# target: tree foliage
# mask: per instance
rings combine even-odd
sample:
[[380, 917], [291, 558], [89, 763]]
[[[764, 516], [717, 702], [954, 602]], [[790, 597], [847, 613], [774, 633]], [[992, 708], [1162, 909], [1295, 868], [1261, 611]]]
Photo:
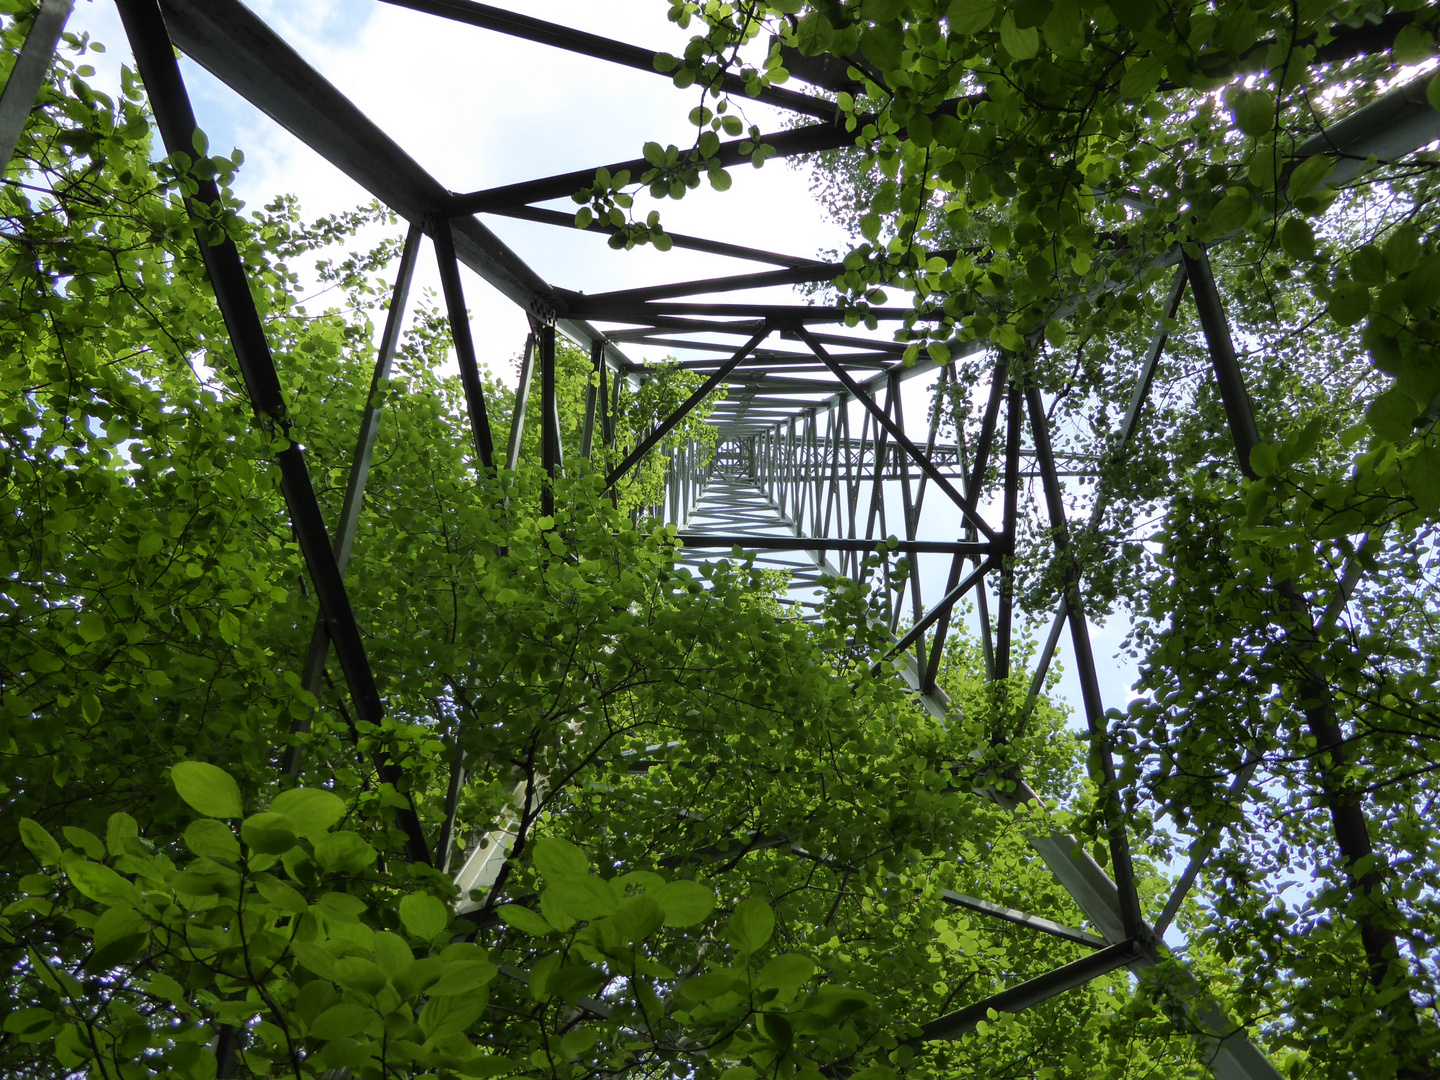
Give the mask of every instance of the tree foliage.
[[[676, 569], [673, 536], [602, 495], [601, 473], [579, 458], [575, 407], [590, 377], [587, 357], [561, 351], [567, 468], [555, 481], [555, 514], [540, 516], [540, 469], [480, 471], [471, 458], [459, 382], [446, 374], [447, 324], [424, 304], [375, 400], [385, 411], [347, 581], [386, 703], [383, 723], [356, 720], [335, 682], [309, 693], [298, 676], [315, 612], [263, 433], [252, 418], [179, 193], [194, 171], [229, 184], [239, 157], [155, 162], [140, 88], [128, 71], [114, 100], [87, 85], [82, 41], [68, 37], [0, 190], [5, 245], [0, 289], [3, 570], [0, 968], [5, 983], [0, 1061], [12, 1076], [467, 1076], [696, 1076], [945, 1075], [1005, 1062], [1014, 1075], [1187, 1075], [1196, 1051], [1113, 975], [1020, 1018], [996, 1015], [970, 1040], [921, 1051], [913, 1040], [919, 1022], [1076, 957], [1080, 947], [967, 916], [945, 892], [983, 893], [1068, 923], [1079, 917], [1026, 850], [1031, 816], [1083, 814], [1093, 795], [1076, 776], [1077, 745], [1043, 701], [1025, 737], [995, 744], [992, 693], [958, 645], [944, 676], [964, 715], [941, 725], [869, 667], [888, 642], [863, 591], [837, 582], [819, 627], [781, 617], [748, 562], [720, 559], [700, 580]], [[367, 403], [373, 310], [398, 243], [338, 256], [330, 248], [385, 213], [374, 207], [307, 225], [288, 199], [246, 217], [227, 191], [224, 212], [208, 223], [237, 241], [284, 380], [293, 439], [305, 445], [325, 516], [338, 515], [357, 421]], [[678, 372], [623, 400], [618, 443], [636, 442], [687, 383]], [[297, 300], [296, 261], [315, 255], [345, 306], [313, 311]], [[1052, 804], [1012, 815], [987, 798], [1021, 770]], [[459, 896], [455, 866], [499, 850], [492, 879]], [[409, 861], [401, 816], [414, 813], [433, 844], [431, 861]], [[513, 391], [494, 380], [484, 386], [502, 433], [516, 417]], [[652, 466], [631, 489], [635, 508], [654, 502]], [[1, 30], [10, 56], [25, 31], [24, 16]]]
[[[976, 431], [969, 403], [1004, 359], [1006, 377], [1043, 389], [1060, 444], [1099, 461], [1091, 485], [1071, 492], [1073, 510], [1102, 510], [1060, 561], [1040, 527], [1022, 545], [1026, 600], [1033, 611], [1052, 603], [1075, 558], [1090, 614], [1131, 613], [1145, 694], [1115, 721], [1127, 802], [1139, 823], [1156, 814], [1187, 839], [1222, 838], [1204, 902], [1188, 915], [1192, 943], [1215, 942], [1205, 969], [1233, 977], [1239, 1013], [1259, 1020], [1296, 1075], [1430, 1075], [1434, 1069], [1436, 897], [1433, 761], [1435, 706], [1435, 514], [1440, 505], [1437, 207], [1433, 150], [1380, 162], [1312, 152], [1319, 131], [1408, 80], [1410, 100], [1440, 107], [1435, 8], [1417, 3], [1312, 4], [937, 0], [774, 0], [768, 3], [672, 3], [671, 18], [697, 29], [688, 50], [660, 65], [708, 96], [696, 142], [637, 179], [656, 197], [676, 197], [717, 167], [706, 131], [745, 106], [718, 78], [737, 71], [754, 87], [786, 80], [786, 57], [839, 60], [850, 86], [832, 95], [856, 146], [832, 156], [818, 186], [854, 239], [833, 290], [859, 323], [889, 290], [909, 293], [908, 359], [961, 360], [949, 416]], [[1261, 435], [1258, 447], [1233, 430], [1212, 375], [1212, 346], [1186, 307], [1175, 321], [1141, 428], [1123, 444], [1117, 434], [1179, 259], [1211, 261]], [[746, 68], [736, 57], [773, 34], [766, 59]], [[756, 165], [766, 149], [751, 128]]]

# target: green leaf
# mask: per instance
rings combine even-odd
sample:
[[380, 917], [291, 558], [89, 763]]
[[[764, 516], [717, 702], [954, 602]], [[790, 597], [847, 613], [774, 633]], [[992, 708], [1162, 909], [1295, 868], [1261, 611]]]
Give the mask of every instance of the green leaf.
[[87, 611], [81, 615], [78, 625], [78, 631], [83, 641], [87, 643], [93, 643], [105, 637], [106, 631], [106, 622], [101, 614], [91, 611]]
[[105, 843], [106, 849], [111, 856], [116, 857], [126, 854], [129, 849], [129, 842], [139, 836], [138, 824], [132, 816], [127, 813], [120, 811], [111, 814], [107, 821]]
[[287, 816], [273, 812], [262, 812], [247, 818], [241, 825], [241, 837], [251, 849], [262, 854], [278, 855], [290, 850], [297, 842], [297, 837]]
[[714, 892], [694, 881], [683, 880], [670, 882], [652, 891], [648, 894], [659, 906], [662, 912], [665, 925], [676, 927], [686, 927], [696, 925], [708, 919], [715, 907], [716, 899]]
[[1352, 326], [1367, 317], [1371, 309], [1371, 297], [1369, 289], [1362, 284], [1352, 281], [1342, 281], [1332, 292], [1327, 307], [1328, 314], [1341, 326]]
[[759, 989], [774, 988], [783, 991], [797, 989], [813, 976], [816, 970], [815, 964], [807, 957], [794, 953], [777, 956], [767, 962], [756, 977], [755, 984]]
[[1078, 0], [1056, 0], [1042, 25], [1046, 44], [1056, 55], [1067, 58], [1076, 58], [1082, 53], [1085, 43], [1084, 24]]
[[244, 815], [239, 788], [234, 779], [218, 767], [207, 763], [195, 761], [182, 761], [171, 767], [171, 779], [182, 799], [196, 811], [210, 818], [238, 818]]
[[327, 831], [343, 819], [347, 811], [346, 803], [332, 792], [313, 788], [295, 788], [281, 793], [271, 803], [271, 811], [288, 818], [295, 833], [300, 837], [313, 838]]
[[744, 973], [731, 970], [717, 970], [703, 973], [686, 980], [679, 986], [679, 994], [690, 1001], [710, 1002], [731, 993], [744, 993], [748, 990], [747, 980]]
[[357, 873], [367, 868], [376, 861], [377, 854], [373, 847], [357, 834], [348, 831], [325, 834], [314, 845], [315, 859], [327, 871], [333, 873]]
[[529, 935], [539, 937], [548, 936], [554, 933], [554, 929], [543, 919], [530, 909], [517, 905], [500, 905], [496, 910], [502, 921]]
[[1120, 82], [1119, 91], [1122, 98], [1129, 99], [1139, 99], [1147, 97], [1156, 89], [1165, 70], [1167, 60], [1163, 54], [1150, 54], [1133, 57], [1127, 62], [1126, 71]]
[[1373, 431], [1381, 438], [1396, 443], [1407, 442], [1413, 435], [1413, 421], [1420, 411], [1413, 399], [1398, 387], [1393, 386], [1376, 397], [1367, 410], [1366, 419]]
[[632, 943], [638, 944], [647, 938], [664, 924], [664, 917], [660, 905], [648, 895], [640, 895], [622, 899], [616, 912], [611, 918], [622, 936]]
[[102, 914], [94, 928], [94, 950], [87, 965], [92, 972], [110, 968], [132, 958], [140, 952], [149, 941], [149, 924], [131, 907], [112, 907]]
[[487, 960], [478, 961], [444, 961], [440, 978], [426, 990], [431, 997], [467, 994], [492, 981], [498, 973], [497, 965]]
[[3, 1028], [5, 1032], [21, 1036], [29, 1035], [41, 1031], [50, 1025], [54, 1019], [54, 1014], [48, 1009], [34, 1006], [19, 1009], [8, 1014], [4, 1019]]
[[1207, 225], [1207, 235], [1213, 239], [1224, 237], [1245, 227], [1256, 213], [1257, 206], [1253, 198], [1247, 192], [1230, 192], [1214, 207]]
[[833, 985], [826, 985], [819, 988], [806, 1002], [806, 1009], [831, 1021], [835, 1021], [863, 1010], [873, 1003], [874, 998], [868, 993], [846, 987]]
[[408, 968], [414, 961], [415, 957], [409, 946], [401, 936], [388, 931], [378, 931], [374, 936], [374, 948], [376, 961], [389, 978], [393, 979]]
[[241, 854], [240, 844], [231, 829], [217, 820], [206, 818], [195, 820], [188, 825], [184, 834], [185, 845], [196, 855], [232, 860], [238, 859]]
[[1428, 516], [1440, 511], [1440, 447], [1427, 446], [1403, 463], [1403, 477], [1420, 511]]
[[1313, 258], [1315, 253], [1315, 240], [1313, 229], [1303, 218], [1291, 217], [1282, 226], [1280, 236], [1282, 247], [1286, 254], [1297, 260], [1308, 260]]
[[565, 840], [551, 837], [543, 837], [536, 842], [533, 852], [534, 866], [548, 883], [567, 878], [588, 876], [590, 868], [589, 860], [579, 848]]
[[562, 911], [578, 921], [592, 920], [613, 914], [617, 908], [617, 899], [608, 883], [596, 877], [562, 877], [548, 886], [545, 891], [546, 897]]
[[1291, 173], [1287, 186], [1287, 196], [1290, 201], [1294, 201], [1302, 196], [1317, 190], [1334, 169], [1335, 159], [1323, 154], [1317, 154], [1306, 159]]
[[746, 953], [754, 953], [771, 938], [776, 920], [769, 904], [760, 898], [751, 897], [738, 904], [725, 929], [725, 937], [737, 948]]
[[1279, 454], [1279, 449], [1277, 445], [1272, 443], [1261, 443], [1252, 448], [1249, 455], [1249, 463], [1252, 470], [1257, 476], [1264, 477], [1274, 475], [1278, 468]]
[[1007, 323], [997, 328], [995, 332], [995, 339], [1000, 346], [1010, 352], [1023, 352], [1026, 346], [1024, 337], [1015, 325]]
[[353, 1003], [343, 1002], [329, 1007], [319, 1014], [309, 1028], [309, 1037], [327, 1041], [349, 1037], [364, 1031], [377, 1023], [379, 1018], [372, 1008]]
[[399, 917], [404, 928], [413, 936], [423, 941], [432, 941], [449, 927], [450, 909], [439, 899], [427, 893], [411, 893], [402, 898], [399, 904]]
[[108, 906], [127, 906], [138, 907], [142, 901], [141, 895], [135, 885], [110, 868], [101, 864], [84, 860], [75, 860], [63, 867], [67, 877], [79, 892], [90, 899]]
[[1233, 110], [1236, 123], [1242, 132], [1252, 137], [1257, 137], [1267, 134], [1274, 128], [1276, 121], [1274, 96], [1266, 90], [1244, 90], [1237, 94], [1233, 106]]
[[46, 830], [33, 820], [23, 816], [19, 821], [19, 829], [21, 840], [40, 865], [48, 867], [58, 866], [62, 852], [58, 843]]
[[903, 32], [899, 22], [886, 22], [864, 28], [860, 35], [860, 48], [865, 57], [883, 73], [901, 68], [903, 57]]
[[1026, 60], [1034, 58], [1039, 52], [1039, 30], [1033, 26], [1022, 28], [1017, 27], [1014, 17], [1008, 10], [1002, 18], [1000, 28], [1000, 40], [1006, 51], [1016, 60]]
[[946, 16], [952, 32], [964, 35], [974, 34], [990, 25], [999, 5], [991, 0], [954, 0], [947, 9]]
[[348, 956], [335, 960], [333, 968], [333, 978], [342, 985], [369, 994], [378, 994], [386, 985], [388, 981], [386, 974], [375, 962], [360, 956]]
[[1436, 51], [1436, 42], [1432, 33], [1418, 25], [1413, 24], [1402, 27], [1396, 35], [1392, 51], [1392, 56], [1395, 63], [1406, 65], [1422, 63], [1430, 58]]

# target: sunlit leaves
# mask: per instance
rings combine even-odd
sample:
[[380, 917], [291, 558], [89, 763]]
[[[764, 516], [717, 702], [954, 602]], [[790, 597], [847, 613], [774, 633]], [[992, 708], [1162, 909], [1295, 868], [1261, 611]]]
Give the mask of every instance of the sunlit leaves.
[[171, 779], [181, 797], [198, 812], [212, 818], [237, 818], [244, 814], [238, 785], [226, 772], [205, 762], [188, 761], [177, 763], [171, 770]]

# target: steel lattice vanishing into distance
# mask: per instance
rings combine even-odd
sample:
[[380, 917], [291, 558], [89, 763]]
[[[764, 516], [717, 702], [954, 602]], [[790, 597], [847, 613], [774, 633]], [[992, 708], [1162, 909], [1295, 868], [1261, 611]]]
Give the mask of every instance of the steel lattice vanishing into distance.
[[[888, 1044], [889, 1064], [867, 1064], [873, 1070], [910, 1065], [912, 1049], [1005, 1030], [1002, 1013], [1020, 1015], [1113, 972], [1128, 970], [1138, 981], [1137, 1000], [1143, 998], [1217, 1078], [1278, 1077], [1277, 1066], [1252, 1042], [1259, 1024], [1284, 1028], [1285, 1017], [1256, 1016], [1253, 1000], [1215, 987], [1219, 962], [1178, 959], [1162, 940], [1220, 845], [1229, 808], [1247, 806], [1262, 759], [1239, 748], [1218, 769], [1224, 805], [1191, 842], [1188, 866], [1158, 895], [1142, 883], [1149, 857], [1131, 855], [1153, 827], [1143, 808], [1153, 796], [1138, 769], [1126, 765], [1103, 700], [1090, 624], [1098, 602], [1086, 598], [1090, 558], [1113, 558], [1099, 547], [1112, 490], [1122, 488], [1133, 444], [1166, 438], [1144, 430], [1166, 388], [1184, 383], [1194, 388], [1193, 409], [1208, 403], [1225, 437], [1206, 469], [1231, 478], [1230, 502], [1245, 500], [1238, 520], [1262, 532], [1276, 476], [1303, 454], [1262, 436], [1292, 418], [1257, 416], [1248, 386], [1243, 331], [1232, 330], [1217, 269], [1229, 244], [1252, 251], [1262, 230], [1323, 212], [1337, 192], [1382, 173], [1428, 184], [1426, 152], [1440, 136], [1428, 74], [1414, 75], [1301, 138], [1273, 139], [1242, 169], [1205, 175], [1209, 201], [1193, 195], [1184, 203], [1093, 181], [1085, 195], [1091, 208], [1107, 203], [1119, 209], [1084, 268], [1107, 260], [1128, 269], [1110, 276], [1089, 273], [1069, 256], [1041, 258], [1039, 277], [1069, 282], [1058, 300], [1043, 292], [1030, 308], [1016, 301], [1013, 318], [990, 317], [984, 326], [956, 296], [973, 300], [978, 287], [961, 283], [961, 264], [982, 276], [993, 271], [981, 293], [993, 295], [1023, 281], [1000, 252], [1020, 250], [1022, 230], [1036, 227], [1004, 219], [976, 244], [962, 197], [935, 212], [951, 229], [886, 245], [875, 237], [920, 212], [904, 202], [907, 154], [923, 146], [917, 191], [926, 206], [981, 183], [988, 192], [1004, 170], [934, 161], [961, 161], [965, 135], [1002, 96], [978, 61], [928, 100], [915, 87], [934, 73], [924, 58], [969, 34], [1001, 58], [1000, 71], [1053, 54], [1056, 65], [1112, 32], [1148, 42], [1147, 33], [1192, 41], [1197, 72], [1206, 39], [1196, 28], [1187, 40], [1175, 11], [1156, 21], [1147, 4], [1114, 5], [1116, 15], [1082, 12], [1078, 4], [775, 3], [708, 7], [711, 44], [680, 59], [469, 0], [387, 0], [443, 33], [454, 22], [655, 74], [683, 86], [713, 84], [713, 97], [755, 100], [781, 110], [794, 122], [769, 135], [726, 128], [717, 118], [715, 131], [732, 137], [697, 141], [697, 150], [617, 148], [615, 159], [596, 167], [458, 195], [428, 174], [262, 20], [237, 0], [116, 0], [165, 151], [193, 157], [197, 124], [176, 57], [177, 48], [409, 223], [375, 359], [374, 388], [392, 378], [413, 276], [424, 247], [433, 248], [459, 370], [468, 447], [477, 474], [515, 473], [527, 462], [527, 410], [539, 425], [540, 520], [563, 518], [566, 473], [585, 475], [565, 460], [559, 357], [575, 346], [590, 358], [582, 415], [572, 453], [600, 466], [607, 499], [662, 447], [668, 452], [663, 491], [654, 505], [632, 509], [631, 520], [667, 524], [696, 580], [718, 559], [779, 572], [777, 610], [820, 625], [830, 605], [835, 580], [852, 582], [872, 627], [888, 645], [864, 658], [868, 679], [899, 680], [912, 707], [945, 725], [963, 723], [965, 707], [942, 688], [946, 655], [953, 655], [972, 618], [976, 633], [976, 661], [992, 689], [1016, 683], [1028, 661], [1034, 667], [1011, 703], [1006, 729], [987, 736], [998, 747], [1019, 739], [1043, 698], [1050, 667], [1063, 641], [1080, 680], [1092, 798], [1087, 813], [1051, 820], [1020, 766], [995, 772], [975, 790], [1013, 821], [1086, 927], [1066, 925], [993, 900], [938, 888], [930, 899], [986, 924], [991, 920], [1067, 944], [1077, 958], [997, 990], [995, 979], [973, 991], [957, 985], [949, 1009], [915, 1021]], [[326, 679], [331, 657], [348, 691], [345, 717], [361, 731], [381, 731], [391, 674], [371, 664], [367, 615], [345, 574], [366, 510], [361, 503], [386, 421], [385, 397], [378, 389], [367, 399], [338, 517], [324, 518], [311, 471], [336, 468], [283, 436], [291, 429], [287, 396], [268, 335], [267, 318], [252, 295], [254, 269], [222, 227], [220, 190], [200, 169], [188, 180], [188, 209], [249, 402], [272, 438], [289, 525], [303, 557], [306, 595], [317, 610], [305, 656], [280, 661], [300, 671], [299, 687], [318, 698], [340, 697]], [[1355, 967], [1367, 1017], [1387, 1033], [1388, 1075], [1433, 1076], [1434, 1000], [1425, 991], [1434, 923], [1396, 913], [1430, 910], [1430, 886], [1417, 886], [1407, 894], [1365, 797], [1333, 778], [1344, 772], [1343, 747], [1357, 736], [1335, 712], [1325, 675], [1308, 668], [1289, 695], [1309, 723], [1311, 744], [1293, 752], [1324, 772], [1312, 810], [1323, 809], [1330, 833], [1316, 842], [1334, 846], [1352, 894], [1333, 917], [1351, 929], [1353, 949], [1326, 962]], [[835, 172], [898, 159], [901, 196], [859, 229], [873, 241], [859, 256], [826, 261], [640, 226], [616, 196], [634, 182], [664, 192], [692, 178], [767, 157], [822, 160]], [[521, 932], [560, 937], [578, 920], [555, 913], [518, 886], [511, 857], [547, 782], [534, 762], [515, 794], [518, 808], [463, 844], [464, 752], [445, 765], [438, 806], [425, 805], [405, 751], [373, 743], [374, 782], [403, 837], [389, 856], [448, 875], [460, 887], [454, 933], [460, 943], [507, 925]], [[370, 1014], [319, 1011], [359, 1007], [336, 992], [362, 993], [364, 977], [335, 966], [374, 955], [386, 967], [382, 936], [373, 934], [374, 953], [302, 962], [328, 997], [293, 1037], [277, 1074], [302, 1075], [302, 1067], [475, 1075], [539, 1069], [544, 1075], [573, 1076], [595, 1041], [572, 1038], [590, 1019], [613, 1020], [617, 1004], [609, 988], [576, 979], [552, 1034], [569, 1064], [504, 1058], [423, 1067], [420, 1049], [378, 1066], [368, 1057], [298, 1049], [296, 1039], [320, 1038], [321, 1018], [347, 1017], [355, 1031], [338, 1032], [333, 1042], [357, 1046]], [[488, 215], [615, 237], [616, 260], [638, 241], [714, 254], [759, 267], [724, 277], [582, 294], [544, 281], [483, 223]], [[1414, 259], [1397, 254], [1395, 244], [1376, 257], [1384, 263], [1369, 283], [1353, 264], [1330, 291], [1329, 310], [1335, 315], [1356, 284], [1380, 286], [1375, 311], [1399, 310], [1414, 348], [1364, 343], [1377, 356], [1395, 354], [1385, 375], [1433, 387], [1434, 321], [1427, 322], [1440, 277], [1423, 200], [1408, 211], [1420, 230]], [[1383, 527], [1357, 518], [1343, 530], [1347, 552], [1329, 594], [1275, 572], [1255, 587], [1263, 607], [1291, 620], [1281, 638], [1316, 656], [1356, 588], [1375, 566]], [[1400, 33], [1418, 59], [1432, 51], [1434, 8], [1295, 7], [1296, 28], [1330, 19], [1335, 31], [1306, 37], [1295, 29], [1288, 44], [1309, 49], [1311, 65], [1343, 67], [1358, 55], [1384, 54]], [[1228, 67], [1215, 62], [1210, 87], [1200, 87], [1173, 57], [1168, 69], [1147, 54], [1117, 55], [1117, 101], [1153, 99], [1168, 89], [1241, 87], [1234, 109], [1247, 136], [1270, 130], [1278, 99], [1260, 87], [1283, 56], [1274, 38]], [[487, 412], [487, 381], [477, 358], [463, 293], [462, 267], [499, 291], [529, 316], [517, 390], [506, 428]], [[1127, 409], [1109, 424], [1079, 437], [1063, 419], [1088, 391], [1073, 391], [1066, 330], [1105, 351], [1095, 312], [1126, 310], [1129, 330], [1149, 339], [1106, 375]], [[42, 0], [0, 100], [0, 141], [8, 161], [29, 121], [72, 0]], [[211, 1051], [217, 1076], [266, 1075], [271, 1059], [255, 1054], [283, 1026], [236, 981], [216, 983], [216, 1000], [237, 1004], [229, 1013], [217, 1007]], [[736, 861], [758, 851], [850, 877], [843, 857], [800, 832], [741, 831], [703, 853], [652, 852], [650, 866], [673, 869], [688, 860]], [[627, 445], [616, 420], [660, 369], [627, 356], [635, 347], [660, 347], [678, 352], [686, 390]], [[752, 14], [777, 34], [768, 75], [784, 63], [791, 81], [772, 85], [767, 73], [733, 65], [704, 67], [728, 42], [714, 27], [732, 27]], [[1437, 466], [1433, 446], [1438, 396], [1416, 403], [1389, 436], [1391, 458]], [[803, 1021], [764, 1019], [756, 1030], [778, 1078], [806, 1072], [798, 1047]], [[1046, 573], [1054, 615], [1034, 657], [1021, 655], [1021, 593]], [[697, 1042], [674, 1041], [664, 1065], [679, 1075], [718, 1063], [733, 1080], [756, 1075], [739, 1052], [719, 1049], [712, 1061]], [[839, 288], [839, 302], [751, 303], [732, 295], [775, 285]], [[296, 736], [272, 752], [291, 786], [305, 771], [307, 719], [294, 720]], [[117, 1066], [110, 1072], [97, 1045], [60, 1054], [61, 1073], [130, 1076]], [[503, 962], [498, 969], [516, 985], [528, 984], [542, 1013], [554, 972], [542, 959], [531, 972]], [[1350, 1066], [1290, 1048], [1285, 1075], [1341, 1075]], [[1064, 1057], [998, 1066], [995, 1075], [1072, 1076]], [[64, 1039], [50, 1016], [5, 1025], [13, 1039]], [[561, 880], [572, 848], [534, 848], [546, 880]], [[827, 1075], [850, 1076], [860, 1067], [855, 1045], [818, 1065]], [[423, 923], [420, 901], [390, 912], [391, 927]], [[74, 879], [81, 893], [105, 906], [108, 889], [135, 889]], [[886, 306], [875, 288], [910, 289], [915, 305]], [[36, 971], [50, 963], [36, 948], [12, 961], [17, 971]], [[665, 745], [635, 751], [634, 772], [664, 759]], [[678, 811], [675, 837], [704, 822], [695, 808]], [[741, 904], [726, 931], [746, 957]], [[1315, 243], [1310, 227], [1286, 235], [1285, 251]], [[787, 994], [782, 957], [760, 970]], [[220, 857], [232, 841], [190, 844], [197, 855]], [[1072, 233], [1079, 219], [1044, 220], [1054, 238]], [[1218, 22], [1203, 5], [1184, 17], [1185, 27]], [[47, 982], [80, 994], [80, 983], [61, 972]], [[1406, 498], [1370, 489], [1373, 499], [1395, 508]], [[690, 972], [668, 972], [669, 981], [702, 975], [704, 953]], [[267, 896], [287, 904], [295, 889], [280, 883]], [[1281, 547], [1313, 543], [1298, 532], [1281, 536]], [[574, 196], [582, 214], [545, 205]], [[1409, 762], [1416, 776], [1427, 771], [1426, 749]], [[636, 1019], [615, 1019], [615, 1031], [639, 1032]], [[1088, 508], [1088, 523], [1066, 520], [1078, 504]], [[254, 850], [266, 851], [259, 832], [242, 833]], [[200, 810], [204, 797], [189, 795], [177, 772], [182, 797]], [[1419, 672], [1434, 672], [1423, 644]], [[1020, 105], [1006, 122], [1030, 122]], [[1371, 312], [1335, 317], [1350, 326]], [[836, 1026], [855, 1010], [836, 1006]], [[120, 925], [121, 916], [106, 914], [97, 924]], [[405, 977], [388, 971], [403, 998]], [[916, 928], [898, 916], [896, 935]], [[1190, 116], [1179, 111], [1168, 122], [1183, 126]], [[1177, 499], [1187, 482], [1171, 477]], [[1110, 1064], [1123, 1072], [1125, 1049]], [[1255, 715], [1273, 733], [1279, 722]]]

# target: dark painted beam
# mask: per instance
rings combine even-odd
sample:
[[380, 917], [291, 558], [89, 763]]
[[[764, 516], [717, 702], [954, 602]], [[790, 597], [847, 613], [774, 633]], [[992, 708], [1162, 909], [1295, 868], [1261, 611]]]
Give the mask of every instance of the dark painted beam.
[[727, 364], [718, 370], [698, 388], [668, 417], [657, 426], [606, 478], [606, 488], [612, 488], [632, 468], [701, 401], [715, 390], [734, 367], [739, 365], [745, 358], [770, 332], [769, 327], [762, 327], [735, 355]]
[[482, 383], [479, 374], [468, 312], [464, 300], [450, 223], [443, 219], [433, 220], [432, 238], [436, 249], [439, 273], [469, 417], [475, 454], [480, 465], [487, 470], [494, 469], [494, 448]]
[[845, 271], [842, 263], [815, 263], [805, 267], [677, 282], [597, 294], [569, 293], [562, 294], [569, 312], [581, 316], [605, 310], [617, 305], [627, 305], [671, 298], [832, 280]]
[[[351, 696], [362, 720], [379, 725], [383, 719], [384, 709], [314, 491], [301, 447], [289, 439], [276, 456], [283, 494], [299, 548]], [[209, 229], [197, 231], [196, 242], [229, 335], [249, 399], [261, 423], [283, 438], [289, 426], [279, 378], [237, 248], [227, 235], [214, 245], [201, 238]], [[118, 9], [167, 152], [193, 156], [197, 125], [162, 12], [156, 0], [118, 0]], [[406, 854], [411, 861], [431, 863], [431, 855], [413, 801], [396, 815], [406, 836]], [[194, 203], [204, 204], [209, 210], [220, 206], [220, 194], [212, 179], [196, 177], [197, 191], [186, 201], [194, 217]], [[376, 763], [381, 779], [393, 785], [401, 778], [398, 767], [384, 757]]]
[[1104, 948], [1078, 960], [923, 1025], [919, 1041], [937, 1041], [958, 1039], [974, 1031], [978, 1023], [987, 1019], [989, 1011], [1019, 1013], [1127, 965], [1140, 956], [1134, 941], [1127, 940]]
[[[788, 255], [667, 231], [665, 234], [676, 248], [692, 250], [752, 261], [771, 263], [795, 269], [814, 265], [815, 259]], [[579, 230], [573, 214], [539, 207], [520, 206], [494, 211], [496, 215]], [[595, 221], [583, 230], [599, 235], [613, 235], [621, 230]]]
[[[580, 190], [594, 186], [597, 172], [603, 167], [613, 176], [623, 172], [629, 173], [635, 183], [656, 167], [642, 157], [448, 197], [444, 205], [446, 213], [456, 216], [498, 211], [539, 202], [570, 197]], [[714, 161], [725, 167], [749, 163], [755, 147], [762, 144], [774, 148], [774, 158], [785, 158], [855, 145], [856, 134], [839, 125], [823, 123], [800, 128], [722, 142], [713, 155], [697, 163], [702, 169]]]
[[[396, 6], [434, 15], [654, 74], [664, 74], [655, 67], [657, 52], [469, 0], [383, 0]], [[828, 118], [834, 115], [837, 107], [833, 102], [780, 87], [765, 88], [751, 96], [741, 76], [728, 72], [721, 76], [721, 86], [727, 92], [814, 117]]]
[[972, 541], [891, 540], [886, 538], [841, 538], [798, 536], [770, 536], [762, 534], [732, 534], [690, 531], [680, 531], [676, 536], [686, 547], [720, 548], [740, 547], [745, 550], [882, 552], [889, 551], [907, 554], [935, 553], [942, 554], [988, 555], [992, 550], [990, 544]]
[[74, 0], [42, 0], [0, 96], [0, 175], [4, 171], [13, 155], [20, 136], [34, 106], [40, 89], [44, 83], [53, 55], [72, 9]]

